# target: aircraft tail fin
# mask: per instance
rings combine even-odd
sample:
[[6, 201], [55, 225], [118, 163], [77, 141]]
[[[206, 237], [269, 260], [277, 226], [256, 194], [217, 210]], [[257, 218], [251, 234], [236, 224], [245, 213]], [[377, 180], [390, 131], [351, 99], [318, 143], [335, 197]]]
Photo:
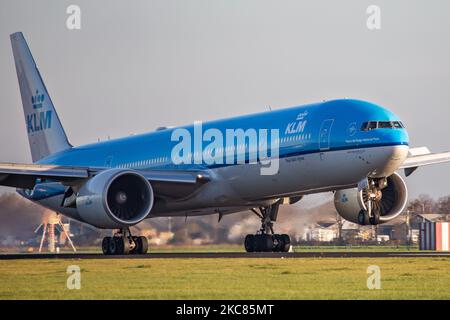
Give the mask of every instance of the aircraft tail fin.
[[26, 125], [31, 152], [33, 163], [49, 155], [72, 147], [68, 141], [66, 134], [60, 121], [48, 92], [37, 67], [24, 37], [21, 32], [10, 34], [11, 43], [20, 90]]

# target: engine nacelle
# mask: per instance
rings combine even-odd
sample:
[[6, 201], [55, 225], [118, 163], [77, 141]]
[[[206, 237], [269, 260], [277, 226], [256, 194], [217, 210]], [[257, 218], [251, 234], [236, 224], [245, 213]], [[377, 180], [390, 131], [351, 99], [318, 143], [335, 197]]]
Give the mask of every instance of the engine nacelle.
[[131, 226], [137, 224], [148, 216], [153, 206], [154, 198], [153, 190], [150, 184], [146, 178], [137, 172], [131, 170], [117, 169], [110, 169], [101, 172], [87, 181], [79, 191], [76, 200], [76, 207], [81, 218], [86, 222], [99, 228], [110, 229], [121, 228]]
[[[391, 220], [400, 215], [406, 205], [408, 197], [406, 184], [399, 174], [395, 173], [386, 178], [386, 185], [380, 191], [377, 200], [373, 202], [373, 207], [379, 210], [380, 215], [379, 219], [379, 223], [383, 223]], [[362, 210], [368, 211], [365, 190], [358, 190], [358, 188], [352, 188], [336, 191], [334, 197], [334, 202], [336, 209], [341, 216], [348, 221], [360, 224], [359, 215]], [[368, 224], [367, 220], [364, 224]]]

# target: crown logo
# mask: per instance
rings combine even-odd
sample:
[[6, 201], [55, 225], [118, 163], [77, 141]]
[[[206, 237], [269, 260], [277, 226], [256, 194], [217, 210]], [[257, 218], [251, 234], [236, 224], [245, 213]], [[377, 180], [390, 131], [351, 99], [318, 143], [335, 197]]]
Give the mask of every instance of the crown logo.
[[36, 89], [36, 93], [33, 97], [32, 95], [31, 101], [32, 103], [33, 109], [38, 109], [42, 108], [44, 99], [45, 98], [44, 94], [39, 93], [38, 89], [37, 91]]

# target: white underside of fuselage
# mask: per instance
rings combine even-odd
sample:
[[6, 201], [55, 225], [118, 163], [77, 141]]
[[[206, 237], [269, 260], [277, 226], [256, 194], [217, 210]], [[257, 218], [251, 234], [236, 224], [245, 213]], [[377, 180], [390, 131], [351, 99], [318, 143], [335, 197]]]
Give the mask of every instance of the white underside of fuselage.
[[[261, 175], [261, 164], [252, 164], [230, 165], [217, 168], [211, 170], [212, 181], [206, 184], [190, 198], [180, 201], [158, 204], [152, 210], [150, 217], [187, 216], [213, 214], [219, 213], [227, 214], [244, 210], [250, 208], [268, 204], [280, 198], [285, 197], [330, 191], [352, 187], [356, 187], [359, 181], [369, 176], [381, 177], [391, 175], [407, 157], [408, 146], [402, 145], [331, 151], [325, 149], [320, 152], [283, 158], [279, 159], [279, 168], [278, 173], [271, 175]], [[62, 194], [37, 201], [36, 202], [50, 209], [54, 210], [74, 219], [81, 220], [76, 209], [70, 208], [61, 208]]]

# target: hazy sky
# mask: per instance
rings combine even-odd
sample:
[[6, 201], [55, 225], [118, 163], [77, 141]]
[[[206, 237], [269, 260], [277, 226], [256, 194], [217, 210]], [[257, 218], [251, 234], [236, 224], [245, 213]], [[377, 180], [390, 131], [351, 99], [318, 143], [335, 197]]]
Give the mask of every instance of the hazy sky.
[[[434, 152], [450, 150], [450, 4], [449, 0], [421, 1], [366, 1], [362, 0], [322, 1], [207, 0], [115, 1], [110, 0], [84, 1], [18, 1], [0, 0], [0, 161], [31, 162], [19, 92], [8, 34], [18, 31], [24, 32], [70, 140], [75, 145], [152, 130], [159, 126], [181, 124], [267, 110], [269, 105], [274, 109], [334, 98], [349, 97], [369, 100], [388, 107], [402, 118], [408, 129], [412, 146], [427, 146]], [[436, 196], [449, 194], [450, 163], [420, 169], [407, 180], [412, 197], [424, 192]], [[81, 30], [70, 31], [66, 27], [66, 9], [72, 3], [81, 7]], [[366, 28], [367, 8], [371, 3], [381, 7], [381, 30], [371, 31]]]

